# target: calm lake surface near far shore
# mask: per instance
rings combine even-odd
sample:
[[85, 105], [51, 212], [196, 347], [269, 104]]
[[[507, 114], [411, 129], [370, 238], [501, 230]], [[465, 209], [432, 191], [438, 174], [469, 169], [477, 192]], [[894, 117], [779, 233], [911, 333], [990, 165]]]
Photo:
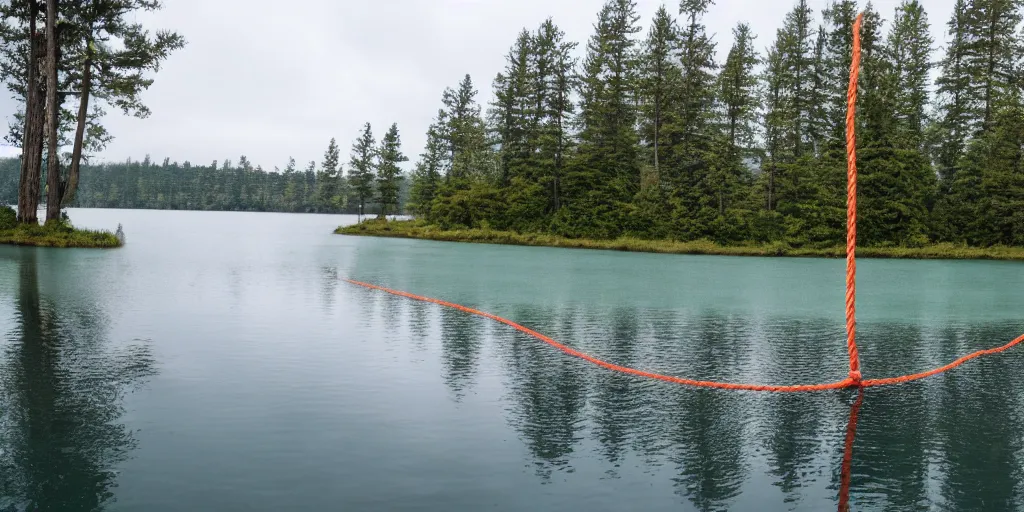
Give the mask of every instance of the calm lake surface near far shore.
[[[826, 383], [846, 377], [843, 260], [670, 255], [452, 243], [333, 235], [334, 227], [356, 222], [355, 216], [211, 212], [70, 209], [76, 227], [112, 230], [123, 224], [128, 244], [115, 250], [55, 249], [0, 246], [0, 510], [123, 511], [234, 510], [501, 511], [805, 511], [834, 510], [847, 492], [852, 510], [1024, 510], [1024, 346], [973, 361], [952, 372], [914, 383], [865, 391], [858, 412], [847, 490], [843, 484], [843, 459], [855, 390], [785, 395], [694, 389], [608, 372], [486, 319], [349, 285], [350, 278], [466, 305], [505, 317], [597, 357], [622, 365], [688, 378], [773, 384]], [[888, 377], [931, 369], [977, 349], [999, 346], [1024, 333], [1024, 264], [1019, 262], [868, 260], [859, 262], [858, 333], [865, 377]]]

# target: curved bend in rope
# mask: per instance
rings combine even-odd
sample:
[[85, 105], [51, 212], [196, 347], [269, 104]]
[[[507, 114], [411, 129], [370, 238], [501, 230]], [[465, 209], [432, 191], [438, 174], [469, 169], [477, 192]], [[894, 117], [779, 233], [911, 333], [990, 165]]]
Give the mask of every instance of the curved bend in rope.
[[579, 358], [611, 371], [678, 384], [696, 387], [739, 390], [774, 392], [806, 392], [859, 387], [871, 387], [904, 383], [921, 379], [947, 371], [980, 356], [1004, 351], [1024, 341], [1024, 335], [1001, 347], [979, 351], [963, 357], [947, 365], [925, 372], [892, 378], [865, 380], [856, 380], [849, 378], [831, 383], [806, 385], [768, 385], [729, 383], [688, 379], [627, 367], [608, 362], [567, 346], [545, 335], [505, 318], [465, 306], [445, 301], [349, 279], [345, 279], [351, 284], [423, 302], [431, 303], [454, 309], [502, 323], [539, 340], [571, 356]]

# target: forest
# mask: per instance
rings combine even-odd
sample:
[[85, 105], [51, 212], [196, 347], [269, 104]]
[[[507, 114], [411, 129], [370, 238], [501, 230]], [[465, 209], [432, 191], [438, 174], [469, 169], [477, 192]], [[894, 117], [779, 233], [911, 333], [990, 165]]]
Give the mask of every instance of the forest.
[[818, 14], [803, 0], [796, 1], [773, 40], [761, 44], [745, 22], [735, 26], [725, 62], [716, 62], [717, 44], [703, 22], [712, 0], [681, 0], [677, 16], [662, 6], [644, 33], [633, 0], [608, 0], [599, 13], [581, 62], [574, 59], [575, 47], [550, 18], [534, 29], [524, 28], [508, 50], [505, 67], [493, 80], [494, 101], [481, 106], [471, 76], [443, 92], [440, 110], [427, 132], [428, 141], [413, 174], [408, 209], [430, 224], [445, 229], [479, 228], [597, 239], [624, 237], [688, 241], [705, 239], [724, 244], [781, 242], [806, 247], [839, 245], [844, 238], [846, 199], [845, 142], [846, 91], [850, 72], [853, 23], [860, 9], [864, 11], [856, 134], [860, 177], [859, 238], [862, 245], [916, 247], [941, 241], [978, 246], [1024, 245], [1024, 31], [1021, 26], [1023, 0], [958, 0], [947, 18], [944, 43], [932, 40], [930, 17], [921, 1], [905, 0], [887, 16], [851, 0], [836, 0]]
[[[313, 161], [300, 170], [291, 159], [284, 170], [265, 171], [261, 166], [254, 167], [243, 155], [234, 164], [230, 159], [201, 166], [165, 160], [161, 163], [153, 163], [148, 157], [143, 160], [83, 165], [77, 194], [69, 206], [74, 207], [286, 212], [305, 213], [359, 213], [359, 195], [352, 185], [356, 181], [324, 171]], [[0, 159], [0, 204], [14, 204], [18, 196], [19, 158]], [[365, 214], [380, 214], [379, 198], [370, 197], [364, 204]], [[408, 194], [408, 181], [398, 180], [398, 201], [403, 205]]]
[[[204, 166], [146, 159], [90, 165], [86, 154], [64, 206], [384, 214], [411, 213], [427, 224], [448, 230], [476, 228], [587, 239], [708, 240], [721, 244], [784, 243], [796, 247], [832, 247], [844, 240], [846, 201], [845, 142], [846, 91], [850, 70], [854, 18], [864, 11], [856, 128], [859, 171], [859, 244], [866, 246], [918, 247], [933, 243], [1024, 246], [1024, 0], [958, 0], [945, 18], [944, 41], [932, 40], [932, 19], [920, 0], [905, 0], [889, 14], [851, 0], [835, 0], [817, 13], [803, 0], [795, 1], [772, 40], [760, 41], [745, 22], [736, 24], [729, 41], [715, 41], [704, 22], [713, 0], [681, 0], [676, 11], [662, 5], [644, 29], [633, 0], [608, 0], [597, 16], [591, 38], [579, 49], [550, 18], [521, 32], [508, 49], [503, 70], [493, 78], [491, 99], [483, 105], [471, 76], [444, 90], [421, 154], [407, 176], [396, 124], [378, 142], [369, 123], [353, 143], [347, 163], [333, 138], [320, 161], [265, 170], [242, 157]], [[19, 160], [0, 161], [0, 202], [17, 201]], [[154, 63], [183, 42], [167, 34], [147, 48]], [[99, 151], [110, 138], [99, 126], [87, 125], [84, 150]], [[134, 102], [146, 82], [125, 93]], [[48, 153], [33, 165], [49, 167]], [[719, 63], [719, 44], [730, 46]], [[50, 186], [35, 190], [44, 201]], [[14, 31], [5, 37], [24, 46]], [[9, 139], [21, 136], [14, 124]]]

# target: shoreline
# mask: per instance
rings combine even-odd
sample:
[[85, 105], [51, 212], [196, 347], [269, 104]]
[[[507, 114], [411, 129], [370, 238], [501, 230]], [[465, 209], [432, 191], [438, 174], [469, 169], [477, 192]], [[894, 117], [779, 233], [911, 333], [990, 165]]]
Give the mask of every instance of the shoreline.
[[43, 226], [19, 225], [11, 229], [0, 229], [0, 245], [60, 248], [78, 248], [101, 249], [118, 248], [124, 245], [115, 234], [108, 231], [85, 230], [64, 226]]
[[[547, 247], [669, 254], [739, 256], [845, 258], [844, 246], [824, 248], [794, 248], [785, 243], [776, 243], [757, 245], [722, 245], [706, 240], [687, 242], [625, 238], [610, 240], [570, 239], [554, 235], [477, 229], [444, 230], [414, 221], [393, 221], [385, 223], [377, 221], [365, 221], [359, 224], [338, 227], [333, 233], [340, 235], [414, 239], [451, 242]], [[902, 247], [858, 247], [856, 256], [864, 258], [899, 259], [934, 259], [1024, 261], [1024, 247], [1008, 247], [998, 246], [986, 248], [970, 247], [952, 244], [934, 244], [918, 248]]]

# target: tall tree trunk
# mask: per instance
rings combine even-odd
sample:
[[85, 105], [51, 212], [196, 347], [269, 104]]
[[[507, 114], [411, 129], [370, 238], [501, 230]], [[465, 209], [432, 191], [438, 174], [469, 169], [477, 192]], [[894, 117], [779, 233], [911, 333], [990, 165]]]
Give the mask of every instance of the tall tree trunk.
[[654, 160], [655, 180], [656, 184], [660, 182], [659, 142], [661, 121], [661, 109], [660, 92], [655, 93], [654, 134]]
[[62, 191], [59, 161], [58, 135], [59, 125], [59, 106], [57, 102], [58, 95], [57, 86], [58, 44], [56, 30], [56, 21], [58, 8], [56, 0], [46, 0], [46, 34], [47, 44], [46, 93], [47, 149], [47, 200], [46, 221], [58, 220], [60, 216]]
[[78, 186], [80, 165], [83, 151], [84, 139], [91, 88], [92, 46], [92, 41], [88, 41], [83, 69], [77, 125], [70, 168], [61, 204], [69, 204], [73, 200]]
[[24, 223], [38, 223], [37, 215], [41, 174], [40, 170], [41, 160], [36, 148], [42, 143], [41, 136], [42, 107], [40, 103], [42, 92], [39, 87], [39, 59], [42, 47], [36, 32], [36, 22], [38, 15], [38, 8], [35, 1], [29, 1], [29, 52], [27, 58], [25, 125], [22, 135], [22, 165], [19, 188], [18, 211], [18, 219]]

